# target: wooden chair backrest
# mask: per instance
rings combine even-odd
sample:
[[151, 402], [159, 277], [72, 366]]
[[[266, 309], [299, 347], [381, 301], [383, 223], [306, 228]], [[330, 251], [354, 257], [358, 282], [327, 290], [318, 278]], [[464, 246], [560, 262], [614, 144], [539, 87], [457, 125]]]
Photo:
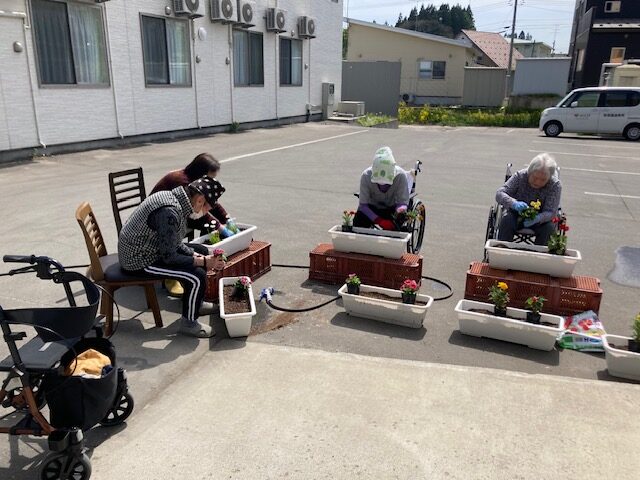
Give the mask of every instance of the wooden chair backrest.
[[84, 202], [76, 209], [76, 219], [83, 233], [90, 259], [91, 267], [91, 277], [96, 281], [100, 281], [104, 279], [104, 273], [99, 259], [103, 256], [107, 255], [107, 250], [97, 221], [90, 205], [88, 202]]
[[117, 233], [120, 233], [122, 226], [121, 212], [138, 206], [146, 197], [146, 192], [142, 167], [116, 172], [109, 173], [109, 185], [111, 198], [112, 208], [116, 225]]

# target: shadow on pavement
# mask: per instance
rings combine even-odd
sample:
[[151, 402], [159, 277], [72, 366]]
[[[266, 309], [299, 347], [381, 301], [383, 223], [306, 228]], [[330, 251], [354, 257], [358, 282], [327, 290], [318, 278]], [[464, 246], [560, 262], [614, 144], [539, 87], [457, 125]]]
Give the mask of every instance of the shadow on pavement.
[[606, 369], [596, 372], [597, 378], [600, 380], [618, 383], [624, 383], [631, 384], [640, 385], [640, 381], [639, 381], [617, 377], [610, 375]]
[[368, 319], [351, 316], [344, 312], [335, 315], [330, 321], [331, 324], [336, 326], [394, 338], [399, 338], [408, 340], [419, 341], [423, 339], [427, 332], [424, 327], [417, 329], [389, 324]]
[[542, 364], [551, 366], [555, 366], [559, 365], [559, 353], [556, 349], [548, 352], [534, 349], [524, 346], [487, 338], [479, 338], [462, 334], [459, 330], [454, 330], [451, 334], [448, 341], [449, 344], [494, 353], [500, 354], [531, 361]]

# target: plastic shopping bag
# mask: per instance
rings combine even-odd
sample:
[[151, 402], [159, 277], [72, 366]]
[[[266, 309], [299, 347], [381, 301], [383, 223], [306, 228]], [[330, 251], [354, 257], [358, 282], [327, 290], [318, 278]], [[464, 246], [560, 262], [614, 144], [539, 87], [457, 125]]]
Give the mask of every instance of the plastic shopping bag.
[[565, 330], [558, 342], [559, 346], [563, 348], [589, 352], [604, 352], [602, 337], [606, 332], [596, 313], [592, 311], [587, 311], [576, 315], [564, 317], [565, 321]]

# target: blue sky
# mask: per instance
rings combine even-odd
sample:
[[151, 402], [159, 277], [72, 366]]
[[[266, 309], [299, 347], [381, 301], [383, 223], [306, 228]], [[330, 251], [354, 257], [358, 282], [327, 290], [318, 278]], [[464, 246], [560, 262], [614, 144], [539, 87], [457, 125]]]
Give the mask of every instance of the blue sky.
[[[465, 7], [469, 4], [473, 11], [477, 30], [496, 32], [503, 32], [506, 27], [511, 25], [513, 13], [513, 0], [434, 0], [428, 1], [394, 0], [343, 0], [345, 14], [355, 19], [380, 23], [387, 21], [390, 25], [395, 25], [400, 12], [406, 17], [412, 8], [418, 3], [439, 5], [444, 2], [452, 5], [458, 3]], [[566, 53], [568, 50], [575, 0], [518, 0], [518, 12], [516, 26], [516, 32], [523, 30], [531, 33], [534, 39], [553, 45], [555, 38], [555, 52]]]

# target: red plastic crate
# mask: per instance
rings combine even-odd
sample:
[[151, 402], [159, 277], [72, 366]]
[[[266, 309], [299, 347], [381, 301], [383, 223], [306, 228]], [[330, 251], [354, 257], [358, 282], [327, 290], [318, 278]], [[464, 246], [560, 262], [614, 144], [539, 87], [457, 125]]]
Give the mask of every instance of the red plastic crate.
[[320, 244], [310, 252], [310, 260], [309, 279], [331, 284], [342, 284], [347, 276], [351, 273], [357, 274], [363, 283], [376, 286], [398, 289], [405, 279], [412, 279], [419, 282], [421, 278], [423, 261], [422, 256], [411, 254], [405, 254], [399, 259], [391, 259], [377, 256], [354, 253], [339, 252], [334, 250], [331, 244]]
[[504, 281], [509, 285], [510, 306], [524, 309], [526, 298], [535, 295], [546, 297], [547, 301], [542, 312], [559, 315], [572, 315], [588, 310], [599, 311], [603, 291], [600, 287], [600, 280], [594, 277], [584, 276], [573, 276], [569, 278], [556, 278], [548, 275], [491, 268], [487, 263], [472, 262], [467, 273], [465, 291], [465, 299], [488, 302], [489, 288], [497, 282]]
[[266, 242], [256, 241], [252, 241], [248, 249], [239, 252], [229, 257], [227, 262], [223, 271], [215, 273], [207, 272], [207, 287], [205, 293], [205, 300], [218, 303], [218, 289], [219, 279], [223, 277], [249, 276], [253, 281], [271, 270], [270, 249], [271, 244]]

